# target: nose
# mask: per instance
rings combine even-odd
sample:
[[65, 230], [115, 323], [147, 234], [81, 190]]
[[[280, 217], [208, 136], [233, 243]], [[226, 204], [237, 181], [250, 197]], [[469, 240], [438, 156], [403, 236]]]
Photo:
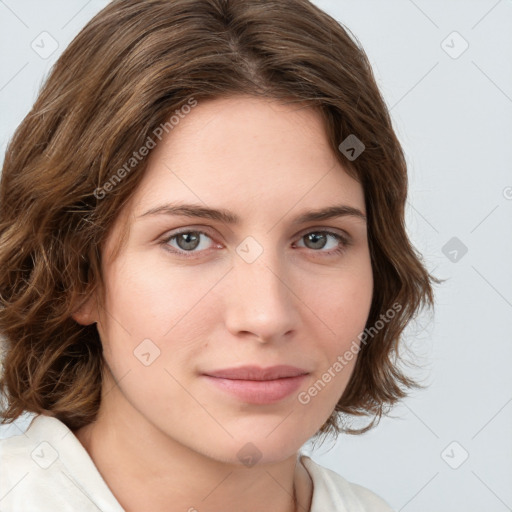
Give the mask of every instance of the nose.
[[291, 336], [293, 330], [297, 329], [300, 317], [298, 308], [300, 304], [296, 290], [290, 280], [290, 272], [285, 271], [283, 262], [279, 263], [277, 257], [269, 256], [266, 250], [256, 261], [249, 263], [240, 258], [236, 258], [228, 280], [226, 294], [226, 327], [233, 336], [257, 339], [260, 343], [277, 342]]

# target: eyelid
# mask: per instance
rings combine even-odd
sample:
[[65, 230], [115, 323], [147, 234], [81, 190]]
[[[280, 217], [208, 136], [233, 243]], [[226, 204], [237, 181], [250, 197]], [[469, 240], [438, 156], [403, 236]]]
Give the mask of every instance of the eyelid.
[[[181, 228], [176, 228], [173, 230], [166, 231], [161, 237], [167, 239], [185, 232], [189, 232], [196, 231], [205, 234], [211, 238], [215, 238], [215, 234], [212, 234], [213, 229], [208, 226], [187, 225]], [[294, 237], [297, 238], [314, 231], [322, 232], [331, 231], [350, 240], [352, 239], [352, 235], [344, 229], [336, 227], [315, 225], [314, 226], [310, 226], [298, 232]]]
[[332, 232], [338, 235], [347, 239], [347, 241], [352, 240], [352, 236], [346, 230], [339, 228], [332, 227], [326, 226], [321, 226], [315, 225], [317, 226], [311, 226], [299, 232], [296, 236], [300, 237], [313, 231], [318, 232]]
[[164, 241], [184, 233], [193, 232], [197, 232], [205, 235], [214, 240], [216, 237], [212, 232], [211, 228], [204, 226], [196, 226], [193, 225], [189, 226], [185, 226], [181, 228], [177, 228], [173, 230], [168, 231], [162, 235], [163, 236], [158, 238]]

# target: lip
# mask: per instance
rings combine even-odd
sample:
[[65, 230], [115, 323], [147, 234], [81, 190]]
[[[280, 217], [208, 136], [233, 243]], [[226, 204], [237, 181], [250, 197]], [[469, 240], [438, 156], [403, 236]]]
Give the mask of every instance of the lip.
[[214, 371], [202, 375], [207, 381], [222, 391], [235, 396], [239, 399], [247, 403], [262, 405], [275, 403], [287, 397], [296, 391], [304, 381], [309, 373], [305, 370], [296, 367], [283, 365], [266, 368], [251, 366], [245, 366]]
[[307, 374], [308, 371], [294, 366], [286, 365], [280, 365], [264, 368], [252, 365], [247, 365], [234, 368], [229, 368], [205, 372], [203, 373], [208, 376], [227, 379], [244, 380], [252, 380], [259, 381], [272, 380], [289, 377], [294, 377]]

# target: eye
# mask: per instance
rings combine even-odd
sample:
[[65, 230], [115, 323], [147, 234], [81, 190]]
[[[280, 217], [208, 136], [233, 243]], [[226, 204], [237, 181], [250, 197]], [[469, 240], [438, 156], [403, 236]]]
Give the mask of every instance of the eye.
[[[162, 241], [167, 251], [174, 253], [201, 252], [194, 249], [201, 248], [201, 237], [205, 237], [211, 239], [207, 233], [197, 230], [190, 230], [172, 234]], [[178, 247], [173, 250], [168, 245], [171, 241], [175, 241]], [[202, 249], [204, 249], [204, 243]]]
[[[350, 240], [346, 237], [334, 232], [319, 230], [317, 231], [311, 231], [301, 236], [299, 240], [305, 240], [305, 246], [314, 250], [314, 252], [319, 252], [328, 256], [332, 255], [341, 254], [345, 251], [350, 244]], [[334, 241], [333, 245], [333, 249], [325, 251], [319, 250], [317, 249], [324, 249], [328, 242], [329, 238]]]
[[[202, 238], [212, 239], [206, 232], [199, 230], [194, 230], [190, 229], [171, 234], [163, 239], [161, 243], [167, 251], [178, 256], [189, 257], [194, 257], [194, 253], [199, 253], [208, 249], [208, 244], [203, 243]], [[349, 238], [338, 233], [325, 230], [314, 230], [302, 235], [298, 240], [305, 240], [305, 244], [300, 247], [305, 247], [310, 249], [314, 252], [327, 256], [342, 254], [352, 242]], [[331, 250], [321, 250], [329, 245], [329, 238], [333, 247]], [[216, 247], [222, 248], [221, 244]]]

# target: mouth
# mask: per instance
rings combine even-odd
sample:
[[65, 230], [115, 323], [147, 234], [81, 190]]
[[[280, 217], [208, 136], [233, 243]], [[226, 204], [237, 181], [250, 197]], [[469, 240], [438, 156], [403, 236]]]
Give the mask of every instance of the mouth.
[[204, 374], [208, 376], [236, 380], [248, 380], [261, 381], [274, 380], [284, 378], [294, 377], [310, 373], [307, 370], [293, 366], [287, 365], [279, 365], [265, 368], [249, 365], [233, 368], [229, 368], [205, 372]]
[[202, 376], [217, 389], [247, 403], [260, 405], [276, 403], [288, 397], [301, 386], [309, 374], [307, 370], [287, 365], [281, 365], [268, 368], [249, 366], [219, 370], [205, 373]]

